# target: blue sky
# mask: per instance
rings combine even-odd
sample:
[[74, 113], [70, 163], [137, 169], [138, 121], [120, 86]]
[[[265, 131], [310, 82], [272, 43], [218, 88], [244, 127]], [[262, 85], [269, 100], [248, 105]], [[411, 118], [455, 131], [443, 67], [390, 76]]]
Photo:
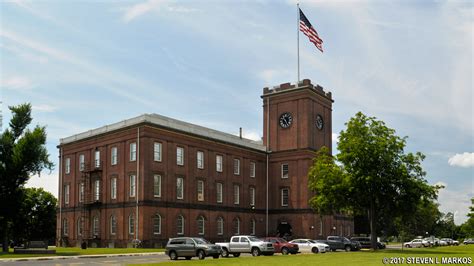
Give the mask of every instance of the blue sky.
[[[145, 113], [156, 113], [237, 135], [240, 125], [248, 138], [259, 139], [262, 134], [262, 103], [260, 97], [263, 87], [296, 81], [296, 1], [166, 1], [67, 1], [1, 1], [0, 6], [0, 85], [4, 129], [11, 117], [7, 106], [31, 101], [35, 124], [47, 125], [49, 153], [57, 165], [58, 152], [56, 146], [61, 138]], [[304, 36], [300, 34], [301, 77], [310, 79], [332, 93], [335, 100], [333, 108], [333, 142], [346, 123], [358, 110], [383, 120], [401, 136], [408, 136], [407, 152], [421, 151], [427, 156], [424, 165], [429, 183], [446, 185], [439, 195], [440, 210], [455, 212], [456, 223], [465, 222], [470, 200], [474, 195], [473, 50], [474, 7], [471, 1], [300, 1], [300, 6], [323, 40], [324, 54], [320, 53]], [[57, 168], [51, 173], [44, 172], [40, 177], [32, 177], [28, 186], [41, 186], [57, 195]]]

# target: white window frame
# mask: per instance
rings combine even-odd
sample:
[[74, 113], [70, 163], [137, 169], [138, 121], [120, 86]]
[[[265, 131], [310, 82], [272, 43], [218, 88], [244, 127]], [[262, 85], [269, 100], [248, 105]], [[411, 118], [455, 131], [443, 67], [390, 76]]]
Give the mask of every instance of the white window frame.
[[132, 142], [131, 144], [130, 142], [129, 148], [130, 146], [129, 157], [129, 161], [131, 162], [136, 161], [137, 155], [137, 144], [136, 142]]
[[95, 168], [99, 168], [101, 164], [100, 159], [100, 150], [96, 150], [94, 154], [94, 164]]
[[184, 165], [184, 148], [182, 147], [177, 147], [176, 150], [176, 161], [177, 165], [182, 166]]
[[250, 204], [251, 206], [255, 206], [255, 202], [256, 188], [254, 187], [250, 187], [249, 190], [250, 200]]
[[200, 201], [204, 201], [204, 181], [202, 180], [198, 180], [197, 183], [197, 200]]
[[[285, 163], [281, 164], [281, 178], [284, 179], [288, 179], [289, 177], [289, 165], [288, 163]], [[284, 167], [285, 169], [285, 165], [287, 169], [286, 171], [286, 175], [284, 169]]]
[[82, 236], [83, 232], [83, 218], [81, 217], [77, 219], [77, 236]]
[[240, 219], [237, 217], [235, 217], [233, 223], [234, 221], [234, 235], [240, 235]]
[[179, 199], [184, 199], [184, 178], [182, 177], [177, 177], [176, 180], [176, 198]]
[[71, 168], [71, 161], [69, 157], [65, 159], [65, 174], [70, 174], [71, 170], [70, 172]]
[[128, 220], [128, 231], [129, 235], [134, 235], [135, 233], [135, 218], [133, 213], [129, 215]]
[[223, 172], [223, 156], [221, 155], [216, 155], [216, 172]]
[[93, 236], [99, 236], [99, 218], [98, 216], [94, 216], [92, 222], [93, 223], [92, 226], [92, 230]]
[[110, 235], [116, 235], [117, 225], [117, 220], [115, 215], [111, 215], [110, 218]]
[[117, 199], [117, 179], [116, 177], [112, 177], [111, 180], [111, 199]]
[[69, 204], [70, 200], [70, 185], [68, 184], [64, 186], [64, 204], [67, 205]]
[[80, 154], [79, 157], [79, 170], [80, 172], [84, 171], [85, 167], [85, 156], [84, 154]]
[[111, 148], [111, 165], [117, 165], [118, 161], [118, 148], [114, 146], [114, 147]]
[[224, 227], [224, 220], [223, 218], [219, 216], [217, 219], [216, 225], [217, 227], [217, 235], [223, 235]]
[[94, 182], [94, 201], [100, 201], [100, 180], [98, 179], [97, 178]]
[[63, 220], [63, 234], [64, 236], [68, 236], [69, 232], [68, 220], [69, 219], [65, 218]]
[[[153, 220], [153, 234], [156, 235], [160, 235], [161, 233], [161, 223], [162, 219], [160, 213], [159, 215], [158, 213], [154, 215]], [[157, 222], [158, 220], [158, 224]], [[156, 230], [157, 229], [159, 230]]]
[[135, 197], [136, 195], [136, 176], [135, 174], [131, 174], [130, 176], [129, 174], [129, 197]]
[[[289, 192], [290, 194], [289, 188], [282, 188], [281, 191], [281, 205], [282, 207], [286, 207], [289, 206], [289, 196], [290, 198]], [[284, 191], [288, 192], [287, 193], [287, 201], [285, 205], [284, 201]]]
[[255, 178], [256, 174], [256, 163], [254, 162], [250, 162], [250, 176], [251, 178]]
[[255, 235], [256, 231], [256, 220], [252, 218], [250, 222], [250, 235]]
[[196, 155], [197, 161], [197, 168], [200, 169], [204, 169], [204, 152], [202, 151], [197, 151]]
[[234, 175], [240, 175], [240, 159], [236, 158], [234, 158]]
[[162, 177], [160, 174], [154, 174], [153, 179], [153, 191], [154, 197], [161, 197], [161, 193]]
[[216, 199], [217, 203], [222, 203], [223, 201], [223, 184], [219, 182], [217, 183], [216, 184]]
[[162, 160], [162, 143], [160, 142], [154, 142], [154, 161], [159, 162], [163, 161]]
[[240, 203], [240, 187], [239, 185], [235, 185], [233, 186], [234, 196], [234, 203], [235, 205], [239, 205]]
[[202, 215], [198, 217], [197, 222], [198, 235], [205, 235], [205, 219]]
[[323, 225], [322, 216], [320, 219], [320, 228], [319, 235], [323, 235]]
[[79, 185], [79, 196], [78, 200], [80, 203], [84, 202], [85, 190], [85, 186], [84, 182], [80, 182]]
[[178, 215], [177, 222], [177, 234], [180, 235], [184, 235], [185, 221], [184, 217], [182, 215]]

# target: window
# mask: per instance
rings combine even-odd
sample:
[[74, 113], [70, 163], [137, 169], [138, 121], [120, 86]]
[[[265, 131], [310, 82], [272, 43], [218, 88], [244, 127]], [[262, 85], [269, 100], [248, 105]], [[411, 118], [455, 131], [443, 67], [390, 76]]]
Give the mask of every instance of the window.
[[238, 159], [234, 159], [234, 175], [240, 175], [240, 160]]
[[84, 199], [85, 187], [83, 182], [82, 181], [79, 185], [79, 202], [84, 202]]
[[70, 162], [70, 158], [66, 158], [65, 161], [65, 172], [66, 174], [70, 174], [70, 165], [71, 167]]
[[254, 162], [250, 162], [250, 177], [254, 178], [256, 175], [256, 163]]
[[67, 206], [69, 203], [70, 189], [70, 185], [68, 184], [69, 185], [65, 185], [64, 188], [64, 202]]
[[239, 204], [240, 202], [239, 193], [240, 195], [240, 186], [238, 185], [234, 185], [234, 204]]
[[80, 218], [78, 218], [77, 221], [77, 234], [78, 236], [82, 236], [83, 232], [83, 221], [82, 217]]
[[218, 217], [217, 220], [217, 234], [219, 235], [223, 235], [224, 227], [224, 221], [222, 217]]
[[179, 215], [177, 219], [177, 234], [179, 235], [183, 235], [184, 233], [184, 225], [185, 221], [183, 216], [181, 215]]
[[182, 165], [180, 166], [184, 165], [184, 148], [180, 147], [177, 147], [177, 165]]
[[67, 236], [69, 231], [68, 222], [68, 220], [67, 219], [63, 219], [63, 235]]
[[153, 234], [156, 235], [161, 234], [161, 216], [158, 214], [156, 214], [153, 218]]
[[281, 206], [288, 206], [289, 198], [289, 189], [287, 188], [283, 188], [285, 189], [281, 189]]
[[154, 142], [154, 161], [161, 162], [162, 160], [162, 144], [158, 142]]
[[176, 182], [177, 187], [175, 188], [177, 188], [177, 192], [176, 193], [177, 199], [183, 199], [184, 191], [184, 179], [182, 177], [178, 177], [177, 180], [177, 184]]
[[197, 197], [198, 201], [204, 201], [204, 182], [205, 181], [199, 180], [197, 182]]
[[197, 220], [198, 235], [204, 235], [205, 233], [205, 218], [203, 216], [199, 216]]
[[250, 235], [255, 235], [256, 229], [256, 223], [255, 219], [251, 219], [250, 224]]
[[237, 216], [233, 221], [234, 231], [234, 235], [239, 235], [240, 233], [240, 220]]
[[137, 146], [135, 142], [131, 143], [130, 144], [130, 151], [129, 158], [130, 156], [130, 161], [136, 161], [137, 153]]
[[117, 221], [115, 216], [113, 214], [110, 218], [110, 233], [111, 235], [115, 235], [116, 233], [117, 225]]
[[320, 230], [319, 235], [322, 235], [323, 233], [323, 225], [322, 216], [320, 219]]
[[94, 183], [94, 199], [95, 201], [99, 201], [100, 199], [100, 180], [95, 180]]
[[155, 174], [154, 177], [153, 189], [154, 193], [154, 197], [161, 197], [161, 175]]
[[249, 191], [250, 199], [250, 204], [251, 206], [255, 206], [255, 189], [254, 187], [250, 187]]
[[84, 154], [80, 154], [79, 157], [79, 171], [82, 171], [80, 172], [84, 171], [85, 165], [85, 158]]
[[222, 203], [223, 201], [223, 184], [221, 183], [216, 183], [216, 197], [217, 203]]
[[114, 176], [111, 180], [111, 199], [116, 199], [117, 197], [117, 178], [115, 177]]
[[216, 171], [218, 172], [222, 172], [223, 170], [223, 156], [221, 155], [216, 155]]
[[129, 180], [129, 196], [131, 197], [135, 197], [136, 193], [136, 175], [130, 175]]
[[100, 151], [98, 150], [95, 151], [94, 160], [95, 164], [95, 168], [99, 168], [101, 164], [100, 161]]
[[111, 150], [111, 165], [116, 165], [118, 161], [117, 152], [117, 147], [112, 147]]
[[98, 236], [99, 234], [99, 218], [98, 216], [94, 216], [93, 218], [93, 222], [92, 227], [93, 236]]
[[289, 175], [288, 172], [289, 174], [289, 169], [288, 164], [282, 164], [281, 167], [281, 178], [286, 179], [287, 179]]
[[197, 151], [197, 168], [200, 169], [204, 169], [204, 152], [200, 151]]
[[128, 218], [128, 230], [130, 235], [133, 235], [135, 231], [135, 222], [134, 215], [132, 214], [130, 214]]

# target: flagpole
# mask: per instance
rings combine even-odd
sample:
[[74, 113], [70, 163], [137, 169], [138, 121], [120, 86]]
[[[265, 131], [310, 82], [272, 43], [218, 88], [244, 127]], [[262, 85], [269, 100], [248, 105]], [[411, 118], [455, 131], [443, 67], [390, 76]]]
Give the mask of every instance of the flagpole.
[[298, 84], [300, 81], [300, 66], [299, 49], [299, 32], [300, 16], [299, 1], [297, 4], [297, 76]]

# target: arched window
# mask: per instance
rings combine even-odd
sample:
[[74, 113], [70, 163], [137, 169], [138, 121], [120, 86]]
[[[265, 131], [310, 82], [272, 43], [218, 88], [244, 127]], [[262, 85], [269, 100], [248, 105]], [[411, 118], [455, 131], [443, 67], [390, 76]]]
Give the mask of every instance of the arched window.
[[83, 218], [81, 217], [77, 219], [77, 235], [79, 239], [79, 236], [82, 236], [83, 230]]
[[128, 225], [129, 233], [131, 235], [133, 235], [135, 231], [135, 221], [134, 214], [130, 214], [128, 218], [128, 223], [129, 227]]
[[256, 229], [256, 223], [255, 219], [251, 219], [250, 224], [250, 235], [255, 235]]
[[161, 234], [161, 216], [158, 214], [156, 214], [153, 218], [153, 234], [156, 235]]
[[92, 222], [92, 231], [94, 236], [98, 236], [99, 234], [99, 218], [98, 216], [94, 216]]
[[66, 236], [67, 236], [69, 231], [68, 229], [69, 229], [68, 225], [68, 221], [65, 217], [63, 220], [63, 235]]
[[217, 220], [217, 234], [219, 235], [223, 235], [224, 227], [224, 221], [222, 217], [218, 217]]
[[113, 214], [110, 218], [110, 233], [111, 235], [115, 235], [116, 234], [117, 226], [117, 220], [115, 216]]
[[240, 233], [240, 220], [237, 216], [236, 219], [235, 217], [233, 221], [234, 225], [234, 235], [239, 235]]
[[183, 216], [181, 215], [179, 215], [177, 219], [177, 234], [179, 235], [183, 235], [184, 233], [184, 228], [185, 220]]
[[205, 218], [203, 216], [199, 216], [197, 219], [198, 234], [200, 235], [204, 235], [205, 233]]

